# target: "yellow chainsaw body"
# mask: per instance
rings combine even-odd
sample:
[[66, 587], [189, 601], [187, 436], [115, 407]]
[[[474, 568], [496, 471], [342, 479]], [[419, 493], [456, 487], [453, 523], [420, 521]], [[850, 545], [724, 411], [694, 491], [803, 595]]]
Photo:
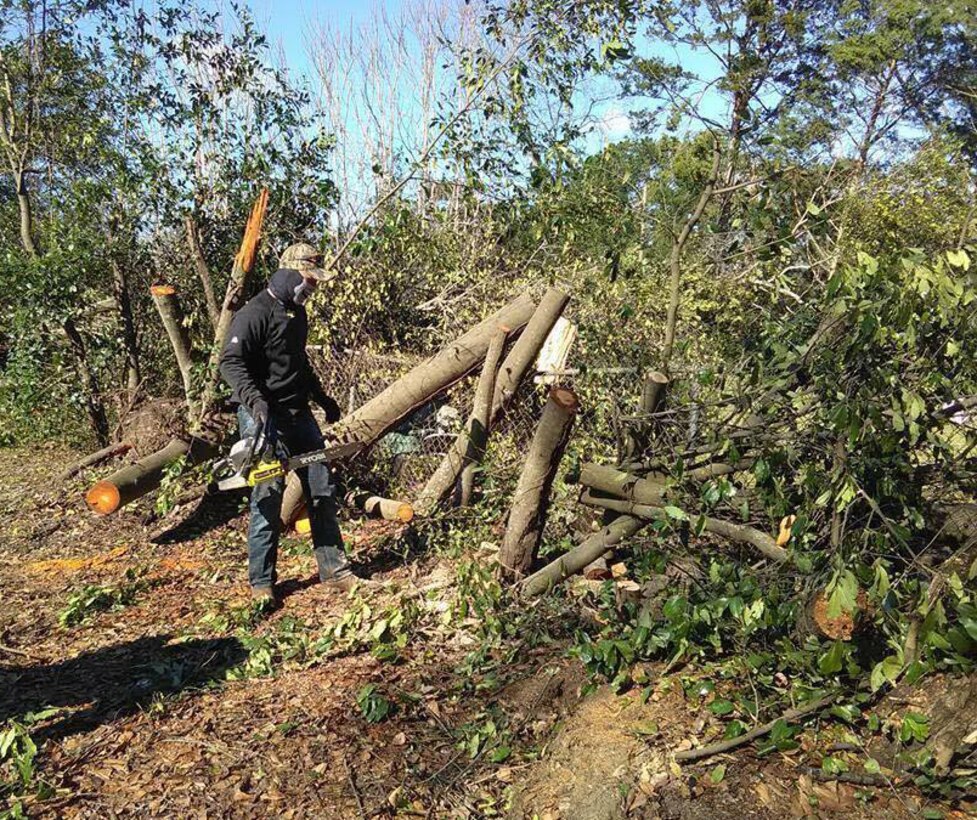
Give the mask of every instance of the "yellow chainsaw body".
[[279, 460], [272, 461], [261, 461], [249, 472], [247, 481], [249, 486], [254, 487], [256, 484], [271, 480], [285, 475], [285, 466], [283, 462]]

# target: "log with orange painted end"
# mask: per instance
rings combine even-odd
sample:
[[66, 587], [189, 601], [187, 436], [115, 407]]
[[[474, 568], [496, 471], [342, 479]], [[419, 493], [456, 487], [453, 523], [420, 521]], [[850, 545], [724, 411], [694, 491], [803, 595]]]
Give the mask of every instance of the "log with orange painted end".
[[379, 496], [353, 492], [347, 495], [346, 500], [348, 505], [361, 511], [369, 517], [392, 521], [397, 521], [408, 524], [414, 517], [414, 510], [411, 504], [400, 500], [390, 499]]
[[195, 463], [211, 457], [216, 453], [215, 445], [200, 439], [185, 440], [175, 439], [164, 448], [114, 473], [91, 487], [86, 494], [86, 501], [92, 510], [101, 515], [111, 514], [132, 501], [150, 492], [159, 486], [167, 468], [181, 457], [186, 457], [189, 463]]

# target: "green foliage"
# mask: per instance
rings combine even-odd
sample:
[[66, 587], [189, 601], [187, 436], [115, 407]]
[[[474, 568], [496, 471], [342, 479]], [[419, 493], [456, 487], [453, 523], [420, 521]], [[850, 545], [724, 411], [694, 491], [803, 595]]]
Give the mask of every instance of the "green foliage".
[[392, 709], [392, 703], [380, 693], [376, 685], [371, 683], [366, 685], [360, 689], [356, 696], [356, 702], [364, 719], [369, 723], [379, 723], [388, 717]]
[[12, 719], [5, 722], [0, 730], [0, 797], [4, 802], [0, 806], [0, 819], [27, 817], [21, 798], [31, 792], [39, 801], [53, 797], [53, 787], [37, 775], [37, 764], [38, 748], [30, 733], [32, 726], [57, 714], [58, 709], [50, 708], [36, 713], [28, 713], [19, 720]]
[[70, 595], [65, 606], [58, 615], [58, 622], [61, 627], [66, 628], [78, 625], [88, 620], [98, 612], [117, 611], [133, 604], [140, 593], [149, 587], [150, 582], [132, 570], [127, 570], [125, 583], [115, 585], [86, 585]]

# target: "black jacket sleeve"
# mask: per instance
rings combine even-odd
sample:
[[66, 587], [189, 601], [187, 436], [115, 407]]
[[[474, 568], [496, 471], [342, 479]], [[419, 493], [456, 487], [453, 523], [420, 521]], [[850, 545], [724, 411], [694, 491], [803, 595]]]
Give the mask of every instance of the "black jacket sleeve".
[[229, 338], [220, 359], [220, 372], [233, 390], [233, 398], [253, 412], [257, 404], [263, 403], [267, 404], [267, 400], [256, 382], [250, 365], [262, 352], [264, 341], [264, 323], [260, 315], [253, 311], [242, 309], [233, 318], [228, 334]]
[[326, 394], [318, 377], [308, 360], [306, 355], [304, 362], [305, 376], [309, 391], [309, 397], [325, 411], [327, 422], [332, 423], [338, 421], [341, 415], [341, 410], [337, 402]]

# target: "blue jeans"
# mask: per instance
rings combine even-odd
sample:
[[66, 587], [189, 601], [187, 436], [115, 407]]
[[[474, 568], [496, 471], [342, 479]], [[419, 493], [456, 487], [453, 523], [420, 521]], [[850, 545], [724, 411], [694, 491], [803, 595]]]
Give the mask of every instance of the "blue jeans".
[[[327, 465], [319, 463], [296, 471], [301, 482], [309, 514], [313, 544], [320, 580], [327, 581], [348, 574], [350, 570], [345, 556], [338, 518], [335, 491]], [[248, 570], [250, 584], [254, 587], [270, 587], [277, 581], [276, 563], [281, 524], [280, 518], [285, 479], [279, 478], [254, 485], [251, 493], [248, 544], [249, 563]], [[273, 448], [276, 456], [282, 458], [322, 448], [324, 444], [321, 432], [310, 410], [306, 408], [296, 413], [273, 412], [268, 431], [270, 442], [268, 447]], [[238, 408], [239, 431], [242, 438], [257, 434], [257, 425], [244, 406]]]

